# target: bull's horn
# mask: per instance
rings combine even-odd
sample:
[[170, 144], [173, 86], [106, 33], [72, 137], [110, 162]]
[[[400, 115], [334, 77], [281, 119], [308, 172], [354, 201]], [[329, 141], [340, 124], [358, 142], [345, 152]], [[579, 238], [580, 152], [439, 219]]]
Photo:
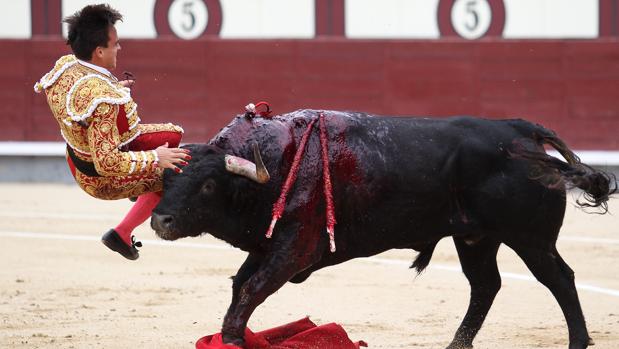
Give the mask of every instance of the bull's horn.
[[254, 163], [246, 159], [230, 155], [225, 155], [225, 159], [226, 169], [230, 172], [244, 176], [258, 183], [263, 184], [269, 181], [270, 176], [261, 158], [257, 144], [253, 143], [254, 156], [256, 163]]
[[260, 183], [265, 183], [269, 181], [270, 177], [269, 173], [262, 160], [259, 148], [257, 143], [253, 143], [252, 146], [254, 154], [254, 159], [256, 166], [256, 172], [259, 184]]

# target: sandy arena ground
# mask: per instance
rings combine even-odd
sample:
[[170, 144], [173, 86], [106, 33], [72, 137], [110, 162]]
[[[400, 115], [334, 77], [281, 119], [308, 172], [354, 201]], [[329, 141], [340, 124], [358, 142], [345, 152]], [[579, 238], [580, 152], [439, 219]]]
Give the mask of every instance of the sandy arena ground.
[[[98, 241], [101, 234], [114, 225], [131, 204], [128, 200], [109, 202], [92, 199], [72, 185], [0, 184], [0, 348], [192, 348], [199, 337], [218, 331], [230, 298], [231, 277], [243, 261], [245, 254], [207, 236], [163, 245], [146, 224], [137, 229], [137, 236], [146, 243], [137, 262], [130, 262], [109, 251]], [[460, 271], [453, 243], [446, 239], [439, 245], [429, 269], [419, 277], [407, 267], [416, 255], [410, 251], [392, 251], [369, 260], [356, 260], [317, 272], [301, 285], [288, 284], [259, 307], [250, 320], [250, 329], [260, 330], [289, 322], [308, 315], [317, 323], [337, 322], [343, 325], [353, 340], [364, 339], [373, 348], [445, 348], [463, 317], [468, 301], [469, 285]], [[559, 251], [575, 271], [581, 300], [590, 333], [599, 349], [619, 349], [619, 219], [617, 215], [588, 215], [570, 206], [559, 243]], [[475, 343], [476, 348], [567, 348], [567, 329], [558, 305], [546, 288], [530, 279], [530, 273], [510, 249], [502, 247], [499, 254], [499, 266], [504, 275], [502, 289]], [[619, 199], [611, 203], [611, 212], [619, 212]]]

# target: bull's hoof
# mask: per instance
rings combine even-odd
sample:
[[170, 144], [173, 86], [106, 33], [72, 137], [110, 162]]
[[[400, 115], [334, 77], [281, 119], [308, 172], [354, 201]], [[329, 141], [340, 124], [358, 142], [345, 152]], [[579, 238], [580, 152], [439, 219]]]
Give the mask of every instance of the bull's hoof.
[[223, 343], [225, 344], [237, 346], [241, 348], [243, 348], [245, 343], [243, 338], [240, 338], [236, 336], [224, 333], [222, 336]]
[[569, 349], [585, 349], [596, 344], [594, 342], [590, 337], [585, 340], [570, 340]]
[[471, 344], [467, 344], [455, 342], [453, 342], [445, 349], [473, 349], [473, 345]]

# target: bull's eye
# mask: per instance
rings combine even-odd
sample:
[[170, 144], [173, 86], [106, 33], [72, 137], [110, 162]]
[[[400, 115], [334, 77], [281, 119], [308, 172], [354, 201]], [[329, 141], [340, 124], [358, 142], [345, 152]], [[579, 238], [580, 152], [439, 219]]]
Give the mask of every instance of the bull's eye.
[[216, 183], [214, 179], [210, 178], [208, 178], [203, 184], [201, 188], [201, 193], [202, 193], [206, 195], [210, 195], [214, 192], [216, 187]]

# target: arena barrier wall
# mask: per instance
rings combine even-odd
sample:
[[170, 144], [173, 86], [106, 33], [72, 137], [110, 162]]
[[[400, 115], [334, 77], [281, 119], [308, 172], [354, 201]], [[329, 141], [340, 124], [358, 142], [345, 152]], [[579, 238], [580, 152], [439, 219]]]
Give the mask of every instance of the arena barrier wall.
[[[138, 104], [143, 122], [176, 122], [185, 128], [185, 142], [203, 142], [210, 138], [248, 103], [263, 100], [269, 101], [277, 114], [302, 108], [353, 110], [389, 115], [408, 115], [438, 117], [457, 115], [471, 115], [495, 118], [523, 118], [540, 123], [556, 131], [575, 150], [619, 150], [619, 42], [615, 38], [590, 40], [482, 40], [443, 39], [439, 41], [385, 40], [355, 40], [339, 38], [318, 38], [310, 40], [226, 40], [205, 38], [189, 41], [171, 39], [149, 40], [123, 40], [117, 75], [126, 69], [137, 77], [137, 83], [132, 93]], [[61, 39], [34, 39], [28, 40], [0, 40], [0, 141], [62, 141], [44, 97], [33, 92], [33, 85], [68, 48]]]

